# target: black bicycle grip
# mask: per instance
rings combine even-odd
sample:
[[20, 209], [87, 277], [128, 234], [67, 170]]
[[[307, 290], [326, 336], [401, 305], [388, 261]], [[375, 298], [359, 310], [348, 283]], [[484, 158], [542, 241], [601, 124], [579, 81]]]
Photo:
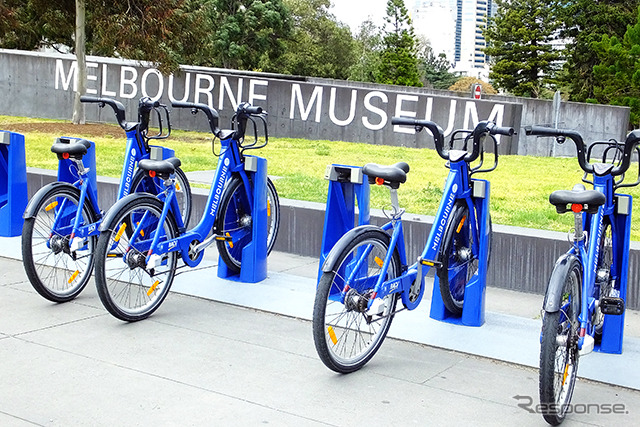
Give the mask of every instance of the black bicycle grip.
[[84, 95], [83, 94], [80, 98], [81, 103], [82, 102], [91, 103], [103, 103], [106, 101], [102, 98]]
[[494, 126], [491, 130], [491, 134], [493, 135], [498, 134], [500, 135], [511, 136], [515, 134], [515, 129], [511, 127], [504, 127]]
[[414, 126], [418, 125], [418, 120], [414, 119], [415, 118], [401, 117], [393, 117], [391, 121], [392, 125], [397, 125]]
[[212, 133], [216, 136], [220, 131], [218, 127], [219, 115], [217, 111], [206, 104], [185, 102], [179, 101], [173, 101], [171, 105], [175, 108], [190, 108], [193, 110], [201, 110], [204, 112], [208, 119]]
[[261, 114], [263, 111], [262, 107], [257, 106], [253, 106], [249, 104], [243, 104], [242, 107], [242, 111], [245, 113], [250, 115], [255, 114]]

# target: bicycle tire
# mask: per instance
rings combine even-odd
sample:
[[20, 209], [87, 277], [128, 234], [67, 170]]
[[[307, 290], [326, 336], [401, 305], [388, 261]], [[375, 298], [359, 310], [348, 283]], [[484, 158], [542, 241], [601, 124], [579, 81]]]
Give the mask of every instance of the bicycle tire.
[[[174, 238], [179, 234], [172, 212], [168, 213], [164, 223], [159, 228], [159, 220], [162, 211], [163, 203], [155, 197], [140, 195], [122, 207], [109, 224], [104, 224], [96, 248], [96, 258], [95, 277], [98, 294], [105, 308], [115, 317], [121, 320], [131, 322], [147, 318], [158, 309], [166, 297], [173, 282], [178, 257], [178, 253], [174, 251], [163, 254], [161, 264], [158, 268], [147, 270], [145, 259], [153, 236], [161, 229], [163, 233], [160, 241]], [[136, 218], [136, 227], [139, 221], [144, 221], [142, 231], [131, 240], [134, 233], [123, 233], [132, 223], [131, 218]]]
[[[243, 248], [252, 241], [252, 214], [242, 179], [235, 174], [226, 186], [219, 206], [214, 225], [217, 234], [230, 237], [232, 242], [216, 240], [217, 248], [222, 260], [232, 272], [239, 273], [241, 268]], [[279, 229], [280, 215], [280, 208], [278, 195], [271, 180], [267, 177], [267, 255], [269, 255], [275, 243]]]
[[[40, 200], [36, 209], [36, 216], [24, 220], [21, 245], [23, 262], [26, 274], [32, 286], [41, 296], [53, 302], [60, 303], [70, 301], [79, 295], [86, 286], [92, 274], [94, 262], [94, 252], [97, 236], [88, 237], [84, 246], [73, 252], [69, 248], [69, 238], [80, 200], [80, 190], [71, 186], [53, 187]], [[81, 225], [97, 223], [97, 215], [89, 202], [86, 198], [82, 206], [83, 213]], [[57, 222], [54, 231], [54, 220]]]
[[[192, 191], [188, 179], [182, 169], [178, 167], [175, 168], [176, 190], [176, 196], [181, 213], [185, 229], [188, 227], [192, 210]], [[156, 195], [165, 190], [162, 180], [158, 178], [149, 178], [142, 169], [137, 169], [132, 180], [131, 188], [133, 193], [138, 192], [145, 192]]]
[[[390, 236], [382, 230], [369, 230], [349, 242], [337, 259], [334, 270], [322, 274], [316, 292], [312, 322], [315, 347], [322, 362], [333, 371], [346, 374], [360, 369], [376, 354], [385, 338], [392, 322], [397, 302], [397, 294], [390, 294], [385, 299], [385, 307], [382, 313], [368, 322], [365, 313], [368, 300], [372, 292], [377, 278], [381, 273], [382, 261], [389, 249]], [[370, 246], [371, 250], [367, 256], [366, 272], [362, 271], [362, 276], [353, 281], [344, 302], [339, 298], [344, 288], [345, 276], [352, 273], [348, 269], [354, 267], [352, 263], [359, 253]], [[387, 280], [399, 277], [402, 269], [398, 252], [394, 251], [387, 274]]]
[[[437, 269], [440, 292], [445, 308], [455, 316], [460, 316], [463, 310], [465, 289], [468, 282], [478, 269], [478, 254], [474, 254], [472, 249], [473, 243], [473, 234], [471, 224], [468, 220], [470, 216], [467, 204], [463, 201], [459, 201], [454, 205], [445, 229], [443, 240], [438, 253], [438, 260], [441, 264]], [[488, 250], [491, 251], [491, 234], [489, 234]]]
[[572, 395], [575, 385], [579, 360], [578, 341], [578, 331], [579, 325], [578, 318], [580, 310], [579, 291], [582, 281], [582, 275], [579, 261], [574, 258], [565, 278], [560, 310], [553, 312], [544, 312], [541, 337], [539, 383], [540, 402], [544, 419], [551, 425], [559, 425], [564, 420]]

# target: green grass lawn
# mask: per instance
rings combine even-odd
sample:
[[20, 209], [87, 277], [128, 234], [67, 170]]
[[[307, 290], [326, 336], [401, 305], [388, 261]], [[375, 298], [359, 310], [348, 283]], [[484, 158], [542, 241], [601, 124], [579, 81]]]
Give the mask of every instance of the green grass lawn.
[[[275, 182], [279, 195], [284, 198], [320, 202], [326, 202], [328, 183], [324, 178], [326, 166], [332, 163], [361, 166], [369, 161], [385, 165], [405, 160], [411, 167], [407, 182], [399, 190], [400, 205], [409, 213], [435, 215], [448, 169], [434, 150], [340, 142], [281, 138], [270, 138], [268, 146], [248, 153], [267, 157], [269, 174], [282, 177]], [[553, 158], [509, 155], [499, 157], [499, 167], [493, 172], [474, 175], [491, 182], [491, 212], [493, 223], [567, 232], [573, 225], [572, 215], [558, 215], [548, 201], [549, 194], [556, 189], [570, 189], [581, 180], [582, 172], [575, 158]], [[185, 171], [214, 169], [218, 159], [212, 154], [210, 133], [174, 131], [169, 139], [159, 143], [174, 149]], [[114, 124], [114, 135], [88, 137], [97, 144], [98, 174], [116, 177], [121, 174], [125, 148], [124, 132]], [[57, 158], [49, 151], [56, 134], [25, 131], [27, 166], [57, 169]], [[381, 208], [389, 205], [388, 191], [374, 185], [371, 196], [371, 207]], [[45, 120], [0, 116], [0, 129], [16, 123], [41, 123]], [[640, 212], [635, 208], [631, 239], [640, 241]], [[639, 188], [623, 189], [637, 199], [640, 195]], [[628, 181], [635, 180], [637, 164], [632, 164]], [[82, 136], [82, 126], [77, 126], [77, 132], [72, 136]], [[487, 155], [486, 164], [490, 163], [493, 156]], [[216, 153], [220, 145], [216, 140]], [[116, 137], [118, 131], [122, 136]]]

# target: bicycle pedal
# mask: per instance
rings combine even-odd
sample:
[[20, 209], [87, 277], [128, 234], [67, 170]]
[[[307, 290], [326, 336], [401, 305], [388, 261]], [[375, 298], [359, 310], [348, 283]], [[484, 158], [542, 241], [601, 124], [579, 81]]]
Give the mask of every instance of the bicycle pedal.
[[594, 348], [595, 342], [594, 337], [590, 335], [585, 335], [582, 347], [579, 351], [579, 356], [583, 356], [592, 352]]
[[602, 297], [600, 301], [600, 306], [599, 304], [600, 309], [603, 314], [612, 315], [620, 315], [624, 313], [625, 307], [625, 303], [623, 299], [618, 297]]
[[231, 236], [223, 235], [216, 235], [215, 238], [216, 241], [227, 241], [229, 242], [233, 240]]
[[440, 268], [442, 265], [442, 263], [438, 261], [424, 259], [420, 258], [419, 261], [421, 265], [425, 265], [426, 266]]

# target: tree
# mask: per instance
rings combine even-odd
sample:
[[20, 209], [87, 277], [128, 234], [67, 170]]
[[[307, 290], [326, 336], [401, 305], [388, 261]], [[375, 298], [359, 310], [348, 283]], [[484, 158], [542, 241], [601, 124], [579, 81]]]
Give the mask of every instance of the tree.
[[555, 49], [552, 44], [556, 37], [560, 25], [556, 17], [555, 3], [542, 0], [496, 0], [498, 7], [496, 16], [489, 24], [484, 34], [487, 42], [484, 52], [491, 57], [492, 66], [489, 76], [496, 86], [517, 96], [526, 96], [538, 98], [544, 89], [555, 84], [554, 76], [561, 56], [559, 50]]
[[85, 0], [76, 0], [75, 50], [78, 65], [77, 82], [74, 98], [74, 103], [72, 121], [73, 124], [85, 124], [85, 113], [83, 104], [80, 99], [86, 90], [86, 69], [85, 50], [86, 36], [85, 29], [86, 9]]
[[597, 60], [598, 64], [593, 67], [593, 76], [594, 84], [592, 90], [593, 96], [592, 100], [598, 103], [627, 106], [631, 108], [630, 117], [630, 125], [635, 128], [640, 127], [640, 7], [638, 13], [635, 24], [629, 26], [622, 39], [614, 36], [603, 35], [601, 41], [592, 43], [591, 46]]
[[335, 16], [329, 13], [330, 0], [284, 0], [291, 12], [294, 25], [294, 29], [291, 39], [286, 42], [286, 50], [278, 65], [280, 73], [341, 79], [347, 79], [349, 75], [349, 70], [355, 62], [355, 44], [348, 25], [337, 22]]
[[354, 40], [355, 46], [354, 50], [356, 60], [350, 69], [349, 80], [368, 82], [376, 82], [378, 79], [378, 72], [380, 68], [382, 39], [380, 29], [370, 20], [366, 20], [359, 26], [359, 31]]
[[426, 39], [419, 39], [419, 44], [417, 60], [418, 60], [418, 67], [424, 86], [437, 89], [447, 89], [457, 81], [460, 77], [458, 74], [450, 72], [451, 65], [444, 52], [436, 56], [433, 51], [430, 45]]
[[563, 7], [559, 8], [559, 18], [564, 23], [559, 36], [566, 40], [566, 62], [564, 66], [563, 81], [568, 87], [570, 95], [570, 100], [584, 102], [595, 97], [594, 90], [596, 82], [593, 70], [600, 60], [597, 53], [593, 51], [592, 44], [601, 41], [603, 35], [614, 36], [619, 40], [623, 38], [628, 25], [635, 21], [639, 0], [613, 0], [603, 1], [583, 0], [563, 1]]
[[207, 65], [237, 69], [274, 71], [274, 61], [285, 53], [286, 46], [285, 42], [291, 37], [292, 23], [289, 10], [285, 6], [282, 0], [209, 0], [204, 3], [210, 31], [209, 40], [209, 58], [199, 61], [198, 65]]
[[403, 0], [388, 0], [385, 19], [386, 23], [383, 39], [383, 48], [378, 79], [379, 83], [409, 86], [422, 86], [419, 76], [417, 62], [414, 31]]

